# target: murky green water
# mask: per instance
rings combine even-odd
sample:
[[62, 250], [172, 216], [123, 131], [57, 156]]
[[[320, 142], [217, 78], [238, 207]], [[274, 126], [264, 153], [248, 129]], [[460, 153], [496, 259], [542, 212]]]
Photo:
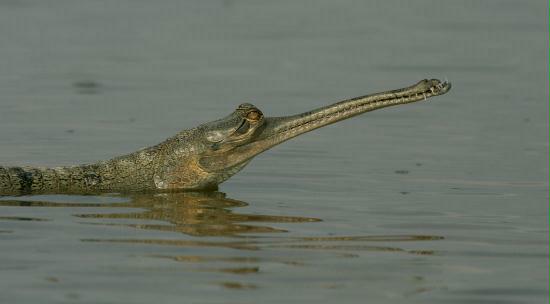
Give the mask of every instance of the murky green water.
[[63, 165], [97, 161], [154, 144], [180, 130], [227, 115], [241, 102], [253, 102], [268, 116], [288, 115], [358, 95], [409, 85], [423, 78], [449, 78], [454, 83], [452, 92], [429, 102], [381, 110], [304, 135], [259, 156], [245, 170], [222, 185], [221, 192], [153, 195], [4, 197], [0, 202], [0, 303], [542, 303], [548, 303], [548, 6], [542, 1], [389, 1], [374, 3], [359, 1], [225, 1], [0, 1], [0, 163], [4, 165]]

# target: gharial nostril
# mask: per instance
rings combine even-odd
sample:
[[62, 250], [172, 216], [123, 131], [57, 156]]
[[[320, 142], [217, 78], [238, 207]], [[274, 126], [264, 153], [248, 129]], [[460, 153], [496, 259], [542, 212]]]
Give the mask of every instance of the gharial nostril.
[[424, 79], [420, 81], [414, 86], [428, 86], [431, 82], [431, 81], [427, 79]]

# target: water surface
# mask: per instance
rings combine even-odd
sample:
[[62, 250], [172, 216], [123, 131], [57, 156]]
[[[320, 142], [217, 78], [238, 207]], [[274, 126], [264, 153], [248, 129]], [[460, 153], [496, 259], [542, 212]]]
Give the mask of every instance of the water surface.
[[65, 165], [98, 161], [157, 143], [180, 130], [225, 116], [241, 102], [253, 102], [268, 116], [289, 115], [362, 94], [410, 85], [423, 78], [449, 78], [454, 83], [451, 93], [422, 103], [377, 111], [303, 135], [257, 157], [247, 168], [221, 186], [220, 192], [148, 195], [3, 197], [0, 203], [0, 303], [359, 303], [548, 303], [548, 32], [547, 5], [540, 1], [387, 1], [376, 3], [357, 1], [222, 1], [0, 1], [0, 163], [4, 165]]

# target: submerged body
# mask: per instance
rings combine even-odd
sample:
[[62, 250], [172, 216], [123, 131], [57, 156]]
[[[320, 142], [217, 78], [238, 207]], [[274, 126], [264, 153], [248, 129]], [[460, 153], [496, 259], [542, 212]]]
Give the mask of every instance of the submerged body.
[[0, 195], [13, 195], [49, 193], [79, 194], [109, 192], [177, 191], [190, 190], [212, 190], [247, 165], [254, 156], [276, 145], [299, 135], [329, 124], [366, 112], [390, 106], [414, 102], [444, 94], [451, 89], [450, 83], [433, 79], [421, 81], [411, 87], [358, 97], [297, 115], [282, 117], [264, 117], [262, 111], [250, 104], [242, 104], [229, 116], [179, 133], [159, 144], [133, 153], [93, 164], [69, 167], [47, 168], [15, 167], [0, 167]]

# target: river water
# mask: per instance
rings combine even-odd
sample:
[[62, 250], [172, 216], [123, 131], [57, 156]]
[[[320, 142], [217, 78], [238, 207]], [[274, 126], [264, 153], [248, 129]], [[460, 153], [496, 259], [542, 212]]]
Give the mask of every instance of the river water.
[[548, 6], [544, 1], [295, 1], [27, 1], [5, 0], [0, 1], [0, 163], [4, 165], [33, 165], [48, 166], [95, 162], [155, 144], [180, 130], [225, 116], [243, 101], [255, 104], [268, 116], [292, 115], [346, 98], [410, 85], [423, 78], [449, 78], [454, 86], [450, 93], [427, 102], [377, 111], [306, 134], [258, 156], [247, 168], [220, 186], [220, 192], [151, 195], [59, 196], [4, 197], [0, 202], [0, 303], [539, 303], [548, 303]]

